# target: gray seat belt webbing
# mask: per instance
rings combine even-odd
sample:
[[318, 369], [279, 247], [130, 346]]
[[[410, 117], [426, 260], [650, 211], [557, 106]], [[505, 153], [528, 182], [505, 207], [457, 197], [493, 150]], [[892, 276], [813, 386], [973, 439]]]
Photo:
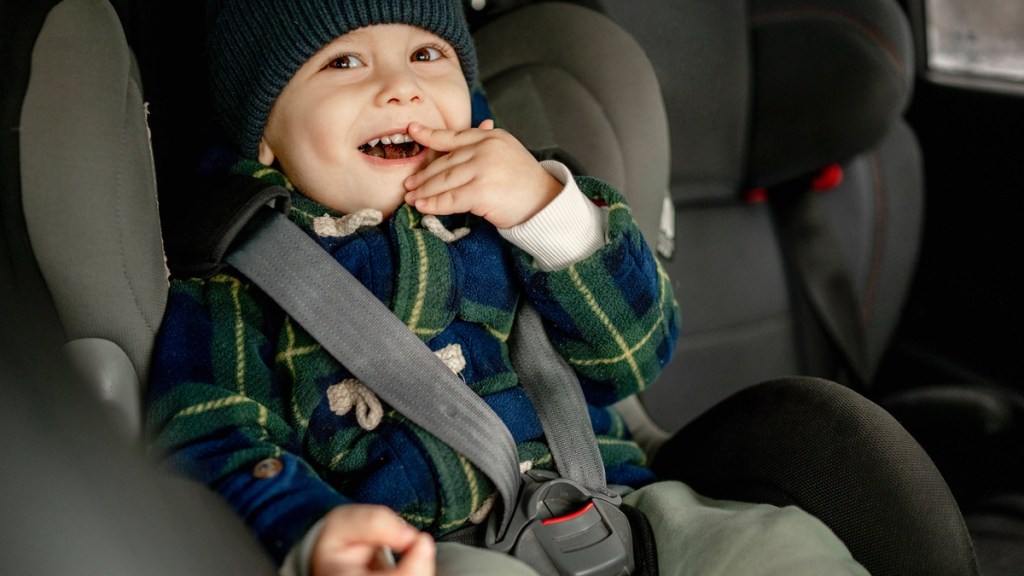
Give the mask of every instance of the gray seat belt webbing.
[[561, 475], [592, 490], [607, 493], [605, 471], [583, 394], [575, 373], [562, 356], [554, 350], [544, 331], [539, 314], [527, 302], [520, 307], [511, 338], [511, 357], [521, 383], [532, 400], [545, 433], [556, 467]]
[[505, 526], [518, 495], [520, 477], [517, 448], [509, 431], [497, 414], [454, 373], [378, 299], [325, 251], [283, 215], [269, 210], [261, 210], [263, 223], [225, 259], [261, 288], [301, 325], [330, 353], [385, 401], [405, 416], [468, 458], [491, 479], [503, 500], [501, 525]]

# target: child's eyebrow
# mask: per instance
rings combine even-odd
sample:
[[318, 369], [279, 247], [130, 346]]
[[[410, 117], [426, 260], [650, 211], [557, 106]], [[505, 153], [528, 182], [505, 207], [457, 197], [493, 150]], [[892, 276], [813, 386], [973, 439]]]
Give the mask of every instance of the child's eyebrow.
[[348, 38], [347, 35], [337, 38], [320, 49], [314, 56], [314, 58], [328, 57], [333, 54], [346, 51], [355, 51], [358, 47], [358, 42]]
[[345, 51], [357, 51], [361, 43], [362, 36], [365, 36], [365, 28], [361, 28], [347, 32], [334, 39], [323, 47], [313, 56], [314, 58], [325, 57], [329, 54], [334, 54]]
[[451, 47], [451, 43], [444, 38], [436, 34], [426, 30], [420, 29], [416, 29], [413, 39], [416, 43], [433, 43]]

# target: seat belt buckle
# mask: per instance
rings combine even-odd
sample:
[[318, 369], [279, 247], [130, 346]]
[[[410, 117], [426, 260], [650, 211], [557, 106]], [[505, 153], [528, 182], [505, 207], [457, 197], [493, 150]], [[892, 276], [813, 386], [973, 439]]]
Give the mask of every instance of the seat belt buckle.
[[491, 515], [485, 540], [487, 548], [509, 554], [525, 562], [541, 574], [565, 576], [618, 576], [631, 574], [634, 568], [632, 539], [628, 519], [620, 509], [621, 499], [618, 495], [593, 491], [573, 481], [543, 470], [532, 470], [524, 473], [516, 506], [503, 530], [496, 514]]

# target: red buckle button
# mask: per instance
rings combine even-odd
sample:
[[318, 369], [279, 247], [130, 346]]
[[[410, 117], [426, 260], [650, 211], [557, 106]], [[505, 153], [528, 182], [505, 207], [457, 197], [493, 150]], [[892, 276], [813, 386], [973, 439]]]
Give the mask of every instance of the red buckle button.
[[546, 526], [559, 523], [573, 520], [582, 516], [595, 507], [593, 502], [589, 502], [588, 504], [579, 510], [565, 515], [542, 520], [542, 525]]

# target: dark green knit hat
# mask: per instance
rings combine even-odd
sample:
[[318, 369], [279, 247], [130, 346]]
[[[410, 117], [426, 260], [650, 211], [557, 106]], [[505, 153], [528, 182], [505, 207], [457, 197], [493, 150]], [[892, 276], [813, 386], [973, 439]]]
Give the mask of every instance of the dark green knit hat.
[[264, 127], [276, 99], [293, 75], [308, 59], [333, 40], [349, 31], [375, 24], [410, 24], [429, 31], [445, 39], [455, 49], [469, 87], [476, 81], [477, 65], [475, 50], [462, 10], [461, 0], [211, 0], [209, 4], [209, 53], [213, 110], [226, 134], [245, 156], [255, 159]]

